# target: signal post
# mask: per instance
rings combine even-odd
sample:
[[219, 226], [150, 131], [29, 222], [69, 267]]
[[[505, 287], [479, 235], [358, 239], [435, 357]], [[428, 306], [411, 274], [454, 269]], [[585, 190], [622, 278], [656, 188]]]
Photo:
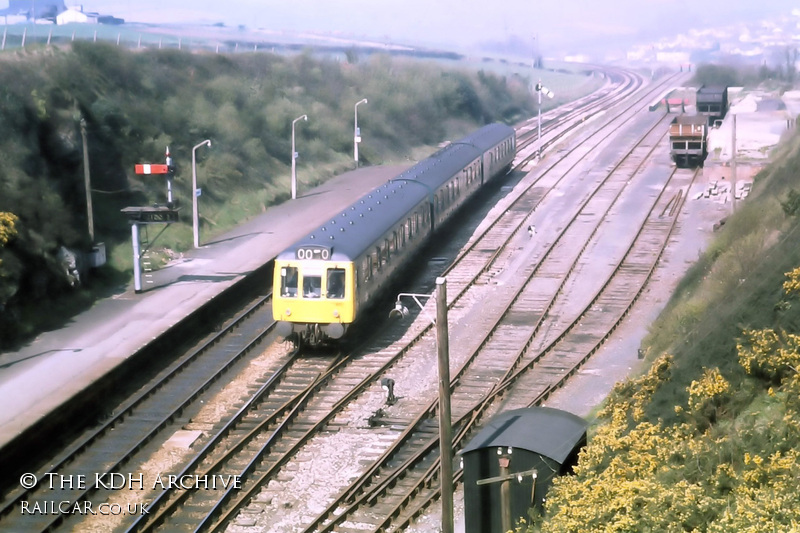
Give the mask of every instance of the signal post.
[[167, 179], [167, 206], [129, 207], [120, 210], [127, 216], [132, 229], [133, 264], [134, 270], [134, 289], [136, 293], [142, 292], [141, 270], [141, 257], [148, 249], [141, 250], [141, 244], [139, 226], [151, 224], [170, 224], [179, 221], [178, 210], [174, 205], [172, 194], [172, 184], [175, 168], [170, 157], [169, 148], [166, 150], [166, 164], [139, 164], [135, 165], [136, 174], [151, 175], [149, 174], [165, 175]]

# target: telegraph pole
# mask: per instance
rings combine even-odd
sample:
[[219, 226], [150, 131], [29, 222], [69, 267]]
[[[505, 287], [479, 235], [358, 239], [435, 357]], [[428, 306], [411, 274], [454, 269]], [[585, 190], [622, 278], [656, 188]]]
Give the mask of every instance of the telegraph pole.
[[453, 533], [454, 527], [453, 496], [452, 438], [450, 395], [449, 347], [446, 284], [446, 278], [438, 277], [435, 282], [437, 287], [437, 295], [436, 299], [437, 313], [436, 327], [437, 335], [439, 387], [439, 408], [441, 479], [442, 516], [442, 533]]
[[80, 123], [80, 129], [82, 138], [83, 150], [83, 160], [85, 184], [87, 211], [88, 225], [88, 229], [91, 242], [94, 243], [95, 234], [94, 236], [93, 213], [91, 191], [89, 161], [86, 128], [86, 123], [85, 119], [81, 118]]

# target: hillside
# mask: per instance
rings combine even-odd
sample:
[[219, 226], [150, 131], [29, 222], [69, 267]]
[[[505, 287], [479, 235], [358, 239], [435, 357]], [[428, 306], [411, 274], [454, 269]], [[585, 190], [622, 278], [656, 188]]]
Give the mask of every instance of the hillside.
[[545, 519], [537, 516], [528, 531], [557, 532], [688, 531], [721, 532], [797, 531], [800, 526], [800, 497], [795, 490], [800, 473], [800, 280], [800, 183], [800, 137], [795, 130], [774, 155], [772, 164], [756, 176], [753, 193], [727, 221], [715, 240], [684, 279], [644, 342], [650, 369], [640, 377], [618, 384], [598, 415], [598, 422], [582, 455], [575, 476], [562, 477], [548, 495]]
[[[427, 154], [441, 141], [493, 121], [511, 123], [532, 115], [535, 106], [528, 89], [529, 81], [516, 75], [503, 75], [381, 55], [316, 58], [310, 51], [289, 56], [266, 53], [223, 54], [161, 49], [127, 50], [112, 44], [77, 41], [68, 46], [37, 46], [0, 54], [0, 116], [0, 347], [23, 340], [43, 329], [55, 327], [100, 296], [111, 294], [130, 279], [132, 265], [129, 227], [121, 208], [167, 203], [164, 177], [136, 175], [133, 166], [138, 163], [163, 163], [168, 146], [177, 168], [173, 191], [179, 207], [191, 205], [191, 149], [208, 138], [213, 145], [196, 150], [198, 183], [202, 191], [201, 228], [208, 239], [289, 198], [291, 121], [306, 113], [308, 121], [297, 124], [298, 186], [300, 192], [353, 167], [353, 104], [366, 97], [370, 103], [359, 108], [361, 165], [382, 164]], [[81, 125], [85, 127], [92, 195], [95, 242], [105, 242], [110, 263], [91, 272], [81, 264], [82, 253], [90, 250]], [[159, 238], [153, 251], [164, 262], [192, 245], [191, 209], [183, 208], [180, 223], [171, 225]], [[549, 73], [585, 93], [598, 82], [580, 74]], [[69, 266], [69, 255], [75, 253], [78, 264]]]

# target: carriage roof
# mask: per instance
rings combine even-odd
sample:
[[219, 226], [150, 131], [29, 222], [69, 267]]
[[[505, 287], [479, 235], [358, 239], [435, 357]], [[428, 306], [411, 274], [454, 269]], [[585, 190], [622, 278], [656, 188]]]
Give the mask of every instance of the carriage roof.
[[490, 124], [463, 138], [444, 147], [429, 157], [413, 166], [362, 197], [331, 219], [299, 240], [279, 255], [279, 259], [294, 259], [297, 249], [305, 247], [321, 247], [330, 248], [332, 261], [350, 261], [358, 257], [383, 235], [451, 178], [490, 149], [513, 134], [513, 128], [500, 124]]

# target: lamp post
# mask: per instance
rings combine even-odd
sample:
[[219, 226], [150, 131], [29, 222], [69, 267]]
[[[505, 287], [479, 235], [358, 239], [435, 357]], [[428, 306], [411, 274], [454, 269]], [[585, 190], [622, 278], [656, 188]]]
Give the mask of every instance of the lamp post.
[[196, 150], [200, 147], [204, 145], [211, 147], [211, 141], [207, 139], [193, 147], [192, 152], [192, 183], [193, 217], [193, 228], [194, 248], [199, 248], [199, 225], [198, 202], [198, 195], [196, 165]]
[[[433, 321], [436, 327], [437, 339], [438, 370], [439, 388], [439, 429], [440, 451], [440, 486], [442, 502], [442, 533], [453, 533], [454, 528], [453, 505], [452, 431], [451, 420], [449, 350], [446, 281], [445, 277], [437, 277], [436, 282], [436, 317]], [[419, 298], [431, 298], [429, 294], [399, 293], [394, 310], [390, 313], [390, 317], [408, 315], [408, 309], [402, 305], [401, 298], [405, 296], [410, 297], [424, 310]]]
[[365, 104], [369, 101], [365, 98], [355, 104], [354, 109], [354, 159], [356, 168], [358, 167], [359, 159], [358, 145], [361, 141], [359, 128], [358, 127], [358, 116], [357, 109], [360, 104]]
[[541, 160], [542, 147], [541, 140], [541, 115], [542, 93], [544, 93], [549, 98], [553, 98], [553, 93], [542, 85], [541, 81], [540, 79], [535, 88], [538, 94], [538, 131], [537, 135], [538, 151], [538, 159]]
[[291, 169], [291, 191], [292, 199], [296, 199], [296, 159], [298, 155], [295, 148], [295, 124], [300, 120], [309, 120], [305, 114], [293, 120], [292, 124], [291, 143], [292, 154]]

